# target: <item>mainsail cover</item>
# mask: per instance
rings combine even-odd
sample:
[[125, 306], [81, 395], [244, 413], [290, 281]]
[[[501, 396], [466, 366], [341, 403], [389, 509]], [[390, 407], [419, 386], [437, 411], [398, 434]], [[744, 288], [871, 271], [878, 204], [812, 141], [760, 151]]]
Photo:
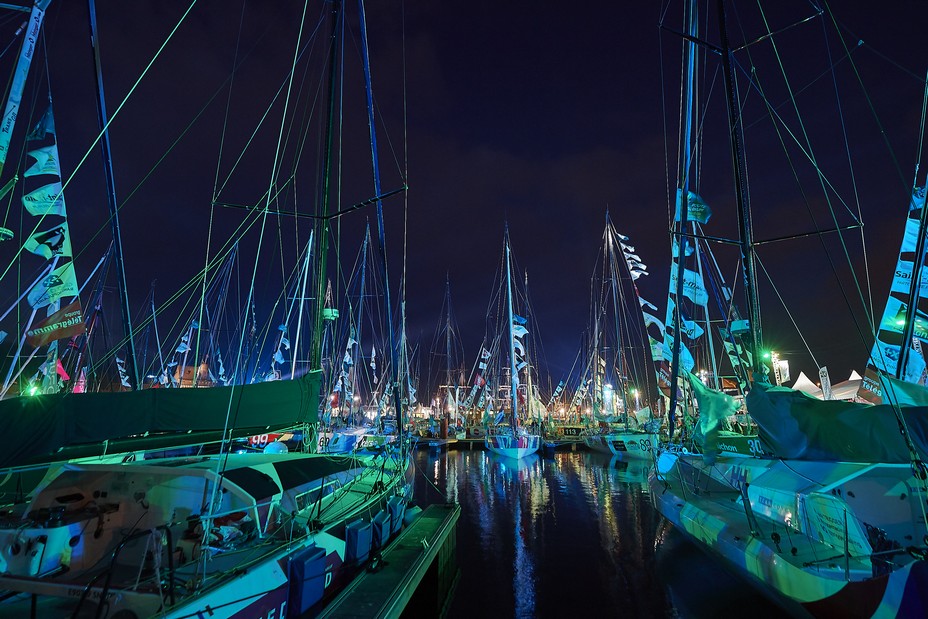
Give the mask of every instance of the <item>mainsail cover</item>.
[[[883, 463], [911, 463], [912, 456], [900, 430], [896, 415], [890, 405], [873, 405], [833, 400], [823, 401], [800, 391], [755, 383], [746, 397], [747, 409], [758, 426], [759, 436], [768, 450], [780, 458], [806, 460]], [[899, 408], [918, 457], [924, 462], [928, 458], [928, 406]]]
[[0, 453], [0, 467], [14, 466], [43, 458], [49, 458], [65, 447], [145, 435], [177, 434], [180, 445], [186, 432], [224, 430], [228, 416], [229, 428], [262, 430], [280, 429], [300, 423], [311, 423], [317, 420], [321, 372], [314, 371], [299, 379], [223, 387], [174, 389], [150, 389], [128, 392], [77, 394], [64, 393], [21, 397], [0, 401], [0, 436], [4, 437], [7, 446]]

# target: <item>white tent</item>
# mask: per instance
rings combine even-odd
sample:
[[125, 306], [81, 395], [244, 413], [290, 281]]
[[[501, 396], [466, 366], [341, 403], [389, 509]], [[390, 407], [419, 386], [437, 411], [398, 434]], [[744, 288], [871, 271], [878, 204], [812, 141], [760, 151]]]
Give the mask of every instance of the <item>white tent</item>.
[[852, 400], [855, 398], [862, 381], [862, 377], [855, 371], [854, 370], [848, 380], [836, 384], [832, 386], [833, 398], [836, 400]]
[[807, 393], [815, 397], [822, 398], [822, 390], [813, 383], [804, 373], [800, 371], [799, 375], [792, 387], [793, 389]]
[[[862, 376], [853, 370], [848, 380], [832, 385], [833, 400], [853, 400], [856, 396], [862, 380]], [[804, 373], [800, 372], [799, 376], [792, 387], [795, 390], [801, 391], [820, 399], [824, 399], [823, 391], [810, 380]]]

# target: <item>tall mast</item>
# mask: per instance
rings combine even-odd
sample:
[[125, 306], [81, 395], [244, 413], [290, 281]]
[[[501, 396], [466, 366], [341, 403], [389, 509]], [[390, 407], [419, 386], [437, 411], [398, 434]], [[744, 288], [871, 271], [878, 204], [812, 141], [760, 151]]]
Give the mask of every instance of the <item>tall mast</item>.
[[328, 244], [330, 183], [334, 132], [338, 53], [338, 30], [340, 23], [338, 2], [333, 0], [331, 11], [332, 27], [330, 34], [329, 65], [329, 83], [327, 119], [320, 200], [319, 209], [319, 232], [315, 235], [320, 246], [316, 264], [316, 284], [314, 325], [310, 356], [310, 370], [320, 370], [322, 366], [323, 312], [325, 304], [327, 280], [326, 276]]
[[95, 0], [88, 0], [88, 4], [91, 44], [96, 76], [96, 86], [98, 98], [98, 116], [101, 132], [101, 150], [103, 159], [112, 234], [114, 246], [114, 264], [116, 268], [117, 286], [121, 302], [127, 352], [126, 371], [131, 390], [135, 390], [139, 385], [130, 308], [129, 304], [118, 213], [118, 206], [108, 130], [108, 120], [105, 102], [105, 93], [103, 84], [102, 69], [96, 19]]
[[736, 93], [731, 61], [732, 52], [729, 44], [725, 14], [724, 0], [718, 0], [719, 23], [722, 51], [723, 74], [727, 97], [731, 148], [735, 185], [743, 272], [744, 270], [746, 302], [750, 325], [752, 344], [752, 368], [755, 380], [763, 379], [763, 364], [761, 360], [762, 335], [755, 266], [755, 259], [749, 197], [747, 192], [743, 146], [741, 139], [741, 115]]
[[508, 319], [507, 332], [509, 344], [511, 380], [510, 385], [511, 410], [512, 418], [511, 426], [514, 432], [517, 427], [518, 423], [518, 404], [517, 389], [519, 384], [515, 356], [515, 347], [513, 329], [513, 306], [511, 280], [510, 265], [510, 250], [508, 228], [507, 223], [505, 234], [506, 274]]
[[[534, 387], [532, 379], [532, 367], [527, 354], [526, 355], [524, 361], [528, 362], [525, 367], [527, 372], [526, 375], [527, 380], [526, 383], [526, 415], [527, 419], [532, 419], [540, 414], [535, 408], [533, 404]], [[526, 270], [524, 277], [524, 291], [526, 307], [526, 318], [528, 318], [529, 302], [529, 285], [528, 274]]]
[[[357, 318], [357, 326], [354, 339], [358, 343], [359, 357], [363, 358], [363, 351], [360, 347], [363, 323], [363, 307], [365, 294], [367, 257], [370, 238], [370, 228], [368, 222], [365, 229], [365, 236], [362, 245], [362, 264], [360, 282]], [[358, 382], [358, 371], [355, 367], [354, 375], [355, 383]], [[357, 384], [354, 384], [354, 392], [357, 393]], [[351, 329], [349, 325], [349, 338]]]
[[619, 296], [618, 292], [619, 282], [617, 271], [618, 265], [615, 246], [617, 241], [607, 212], [607, 239], [609, 258], [610, 281], [613, 304], [613, 314], [615, 326], [616, 346], [615, 354], [618, 384], [622, 399], [626, 432], [628, 428], [628, 418], [629, 406], [626, 393], [625, 364], [621, 321], [624, 320], [625, 311], [619, 312]]
[[448, 391], [448, 400], [451, 401], [452, 377], [452, 372], [451, 332], [451, 319], [450, 296], [450, 278], [446, 273], [446, 293], [445, 297], [446, 309], [446, 387]]
[[685, 15], [687, 41], [684, 46], [686, 71], [683, 83], [683, 99], [685, 103], [683, 141], [681, 150], [683, 159], [680, 174], [680, 187], [679, 195], [676, 199], [675, 209], [679, 214], [679, 224], [676, 228], [677, 237], [672, 240], [677, 246], [676, 271], [677, 279], [674, 293], [676, 309], [672, 317], [674, 334], [672, 349], [670, 388], [670, 400], [668, 412], [669, 428], [669, 437], [673, 439], [677, 400], [677, 385], [680, 374], [679, 368], [682, 324], [680, 303], [683, 296], [684, 272], [684, 264], [686, 240], [685, 234], [688, 214], [688, 200], [692, 159], [693, 110], [696, 67], [696, 46], [695, 39], [698, 33], [698, 23], [696, 17], [696, 0], [690, 0], [686, 6]]
[[370, 137], [371, 144], [374, 190], [377, 197], [376, 206], [379, 247], [385, 292], [384, 296], [391, 354], [391, 376], [397, 419], [398, 433], [405, 427], [403, 404], [398, 377], [398, 353], [395, 340], [386, 250], [382, 200], [378, 198], [382, 196], [374, 112], [368, 42], [364, 1], [359, 0], [361, 42]]

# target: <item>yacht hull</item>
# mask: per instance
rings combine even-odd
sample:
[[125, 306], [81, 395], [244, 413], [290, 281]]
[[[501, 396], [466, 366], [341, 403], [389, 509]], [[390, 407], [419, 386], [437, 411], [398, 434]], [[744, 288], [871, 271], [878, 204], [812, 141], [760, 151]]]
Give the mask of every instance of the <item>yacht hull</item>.
[[[649, 480], [651, 495], [656, 508], [674, 527], [756, 585], [793, 614], [819, 617], [928, 617], [928, 562], [921, 558], [914, 558], [901, 547], [886, 563], [878, 565], [876, 548], [858, 554], [851, 550], [844, 554], [793, 529], [790, 534], [783, 522], [765, 518], [759, 511], [768, 503], [777, 508], [776, 488], [755, 488], [736, 490], [722, 478], [706, 474], [707, 470], [738, 471], [749, 479], [756, 471], [723, 462], [706, 469], [694, 464], [702, 457], [662, 454]], [[857, 475], [862, 483], [873, 484], [875, 479], [866, 479], [869, 469], [862, 467], [846, 477], [852, 481]], [[797, 492], [799, 504], [808, 505], [818, 498]], [[853, 536], [854, 525], [843, 525], [851, 533], [839, 531], [840, 535]], [[846, 464], [835, 464], [838, 477], [847, 473], [838, 466], [850, 467]], [[832, 511], [831, 524], [840, 520], [840, 512]], [[744, 496], [749, 496], [749, 504], [759, 510], [745, 509]], [[811, 509], [805, 518], [815, 518]], [[852, 539], [847, 548], [855, 548]]]

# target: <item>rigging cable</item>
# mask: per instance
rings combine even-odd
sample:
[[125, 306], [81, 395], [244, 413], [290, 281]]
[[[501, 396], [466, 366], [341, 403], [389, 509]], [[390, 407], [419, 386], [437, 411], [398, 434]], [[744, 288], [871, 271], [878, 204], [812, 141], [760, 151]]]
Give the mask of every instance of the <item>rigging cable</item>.
[[[786, 74], [782, 58], [777, 47], [775, 39], [771, 34], [769, 39], [773, 53], [777, 60], [781, 75], [800, 128], [804, 144], [800, 144], [796, 135], [788, 128], [780, 115], [776, 114], [769, 100], [756, 77], [756, 71], [744, 71], [750, 75], [750, 82], [756, 87], [767, 110], [783, 151], [786, 152], [786, 144], [780, 129], [781, 125], [807, 158], [815, 172], [835, 227], [839, 227], [829, 191], [830, 186], [813, 152], [808, 132], [800, 114], [794, 91]], [[837, 283], [846, 307], [852, 308], [847, 292], [837, 273], [837, 268], [821, 234], [817, 234], [818, 238], [826, 258]], [[786, 157], [813, 226], [819, 232], [819, 227], [811, 210], [809, 199], [799, 180], [799, 173], [791, 158]], [[855, 314], [852, 310], [851, 317], [861, 342], [865, 341], [864, 332]], [[843, 236], [839, 234], [839, 238], [847, 265], [854, 267]], [[857, 277], [853, 279], [858, 296], [866, 312], [866, 304]], [[769, 33], [769, 27], [766, 16], [761, 8], [761, 17]], [[841, 117], [841, 126], [845, 125]], [[868, 318], [868, 324], [872, 321]]]
[[[219, 152], [217, 158], [213, 189], [213, 198], [211, 202], [205, 249], [205, 254], [198, 322], [199, 327], [203, 325], [203, 313], [206, 300], [207, 274], [215, 211], [216, 193], [221, 165], [223, 149], [228, 128], [232, 96], [235, 84], [235, 73], [234, 69], [228, 81], [229, 86], [222, 129], [220, 135]], [[233, 69], [237, 64], [238, 58], [240, 53], [245, 11], [247, 0], [242, 2], [238, 32], [233, 59]], [[198, 327], [196, 340], [194, 362], [199, 369], [199, 359], [200, 337], [202, 329]], [[199, 373], [198, 368], [194, 374], [192, 386], [196, 386]], [[186, 369], [181, 367], [181, 378]]]
[[[57, 201], [95, 148], [132, 95], [167, 45], [196, 4], [197, 0], [192, 1], [160, 47], [139, 76], [98, 134], [67, 179], [63, 183], [58, 195], [51, 202]], [[0, 281], [5, 277], [14, 262], [18, 262], [18, 258], [25, 247], [20, 247], [0, 276]], [[42, 215], [38, 220], [30, 236], [38, 230], [46, 215]]]
[[[283, 135], [290, 99], [290, 87], [292, 83], [299, 54], [305, 20], [308, 7], [308, 0], [304, 0], [304, 4], [290, 73], [289, 85], [281, 117], [281, 123], [277, 146], [269, 180], [268, 201], [262, 211], [262, 221], [257, 250], [257, 255], [260, 256], [270, 203], [270, 187], [273, 187], [276, 177], [279, 171], [280, 145]], [[209, 504], [209, 514], [207, 518], [211, 519], [214, 508], [230, 453], [229, 449], [224, 449], [221, 457], [217, 459], [216, 475], [218, 482], [213, 484]], [[228, 435], [237, 418], [239, 410], [237, 406], [233, 417], [234, 388], [230, 393], [223, 433], [224, 438]], [[258, 266], [257, 259], [252, 274], [246, 307], [251, 304], [254, 294], [255, 282]], [[240, 341], [238, 355], [236, 361], [236, 372], [240, 361], [244, 337]], [[208, 527], [204, 527], [204, 535], [203, 546], [208, 542]], [[207, 569], [204, 556], [203, 570]]]

